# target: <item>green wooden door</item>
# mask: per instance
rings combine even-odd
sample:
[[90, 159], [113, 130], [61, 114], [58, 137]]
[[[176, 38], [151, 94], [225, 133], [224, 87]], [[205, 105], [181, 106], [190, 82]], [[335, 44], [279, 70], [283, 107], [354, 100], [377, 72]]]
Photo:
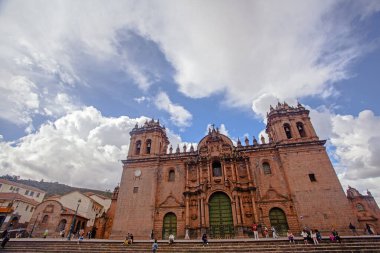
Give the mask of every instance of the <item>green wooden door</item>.
[[288, 229], [288, 225], [285, 213], [279, 208], [272, 208], [270, 211], [269, 215], [271, 226], [274, 226], [278, 235], [282, 235], [282, 236], [286, 235]]
[[229, 198], [226, 194], [222, 193], [216, 193], [211, 196], [209, 203], [209, 213], [210, 229], [209, 233], [211, 238], [234, 238], [234, 230], [232, 213], [231, 202]]
[[177, 222], [176, 215], [173, 213], [167, 213], [164, 218], [163, 224], [162, 235], [162, 239], [168, 239], [169, 235], [172, 234], [176, 237], [177, 226]]

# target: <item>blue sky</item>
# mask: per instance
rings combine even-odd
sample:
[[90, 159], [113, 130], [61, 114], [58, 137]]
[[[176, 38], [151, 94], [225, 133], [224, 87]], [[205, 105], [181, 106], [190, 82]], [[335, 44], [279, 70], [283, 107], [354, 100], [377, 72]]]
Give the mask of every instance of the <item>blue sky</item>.
[[197, 143], [204, 135], [209, 124], [214, 124], [235, 141], [247, 135], [258, 139], [265, 127], [265, 116], [270, 104], [285, 101], [293, 105], [298, 100], [310, 109], [313, 123], [321, 139], [327, 139], [328, 152], [344, 188], [350, 185], [362, 191], [370, 189], [376, 197], [380, 196], [380, 160], [377, 155], [380, 151], [380, 108], [378, 100], [380, 73], [380, 4], [376, 1], [336, 1], [207, 1], [193, 1], [189, 2], [167, 1], [146, 2], [140, 1], [56, 1], [42, 2], [2, 1], [0, 5], [0, 112], [0, 165], [2, 174], [15, 174], [25, 178], [42, 179], [101, 189], [111, 189], [119, 182], [121, 174], [120, 159], [125, 159], [129, 145], [129, 132], [136, 123], [142, 124], [147, 118], [158, 118], [167, 127], [169, 138], [174, 147], [181, 143]]

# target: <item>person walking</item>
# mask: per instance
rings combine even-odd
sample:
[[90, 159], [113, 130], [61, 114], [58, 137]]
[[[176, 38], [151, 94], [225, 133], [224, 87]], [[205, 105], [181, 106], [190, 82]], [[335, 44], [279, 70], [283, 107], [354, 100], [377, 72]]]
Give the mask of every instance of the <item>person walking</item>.
[[369, 235], [373, 235], [372, 229], [371, 228], [369, 224], [367, 222], [366, 224], [366, 229]]
[[267, 227], [265, 226], [263, 230], [264, 237], [267, 238], [269, 237], [269, 231]]
[[47, 238], [48, 234], [48, 229], [46, 229], [43, 234], [43, 238]]
[[152, 252], [155, 253], [157, 252], [158, 248], [158, 246], [157, 239], [155, 239], [153, 244], [152, 245]]
[[313, 241], [314, 245], [318, 245], [319, 243], [317, 237], [317, 230], [315, 229], [316, 230], [311, 230], [311, 237]]
[[271, 228], [273, 239], [279, 238], [278, 237], [276, 230], [274, 226], [271, 227]]
[[302, 229], [301, 236], [302, 236], [304, 240], [304, 244], [307, 245], [308, 243], [308, 234], [305, 229], [303, 231]]
[[334, 240], [337, 242], [341, 243], [341, 239], [338, 233], [334, 228], [332, 231], [332, 235], [334, 236]]
[[254, 239], [257, 240], [259, 239], [258, 232], [258, 226], [255, 222], [252, 226], [252, 230], [254, 235]]
[[319, 243], [320, 242], [322, 241], [322, 237], [320, 231], [316, 229], [315, 232], [316, 230], [316, 237]]
[[203, 248], [205, 245], [209, 245], [208, 244], [207, 234], [205, 232], [202, 236]]
[[2, 234], [1, 237], [2, 239], [1, 248], [4, 248], [7, 243], [10, 239], [10, 231], [9, 233], [8, 229], [5, 229]]
[[294, 244], [295, 243], [294, 238], [294, 236], [290, 230], [287, 231], [287, 235], [289, 242], [289, 243], [293, 243]]
[[84, 237], [84, 230], [82, 229], [80, 229], [78, 236], [78, 243], [77, 241], [78, 244], [83, 241]]
[[352, 232], [353, 234], [354, 235], [358, 235], [357, 230], [356, 232], [356, 228], [350, 221], [349, 228]]
[[169, 238], [169, 245], [172, 245], [174, 243], [174, 239], [175, 239], [173, 234], [170, 234], [168, 240]]

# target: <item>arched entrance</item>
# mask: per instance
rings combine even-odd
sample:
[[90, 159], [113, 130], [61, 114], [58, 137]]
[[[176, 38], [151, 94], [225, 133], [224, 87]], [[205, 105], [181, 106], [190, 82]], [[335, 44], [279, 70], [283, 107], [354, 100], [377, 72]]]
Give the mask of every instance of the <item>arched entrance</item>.
[[58, 225], [57, 230], [59, 232], [63, 230], [65, 230], [66, 224], [67, 224], [67, 220], [66, 219], [62, 219]]
[[288, 229], [288, 225], [287, 221], [286, 216], [282, 209], [278, 208], [272, 208], [269, 213], [269, 215], [271, 226], [274, 226], [276, 230], [278, 235], [286, 235]]
[[162, 239], [168, 239], [169, 235], [172, 234], [176, 237], [177, 225], [177, 219], [175, 214], [173, 213], [167, 213], [164, 217], [163, 223], [162, 234]]
[[217, 192], [212, 195], [209, 200], [209, 206], [210, 236], [212, 238], [230, 238], [234, 237], [234, 230], [232, 213], [231, 202], [229, 197], [225, 194], [221, 192]]

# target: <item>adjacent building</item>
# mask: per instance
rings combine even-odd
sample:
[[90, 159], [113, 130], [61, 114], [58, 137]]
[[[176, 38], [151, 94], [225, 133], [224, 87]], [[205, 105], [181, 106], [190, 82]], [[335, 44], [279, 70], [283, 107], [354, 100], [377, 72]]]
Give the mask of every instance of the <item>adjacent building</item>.
[[[351, 204], [357, 219], [359, 226], [359, 232], [365, 230], [369, 226], [371, 230], [374, 234], [378, 234], [380, 230], [380, 210], [375, 200], [370, 191], [367, 190], [367, 195], [360, 194], [358, 190], [354, 188], [349, 186], [347, 190], [347, 197]], [[367, 233], [369, 231], [364, 231]]]
[[49, 198], [37, 205], [28, 227], [28, 231], [30, 231], [34, 237], [41, 237], [46, 229], [49, 231], [49, 236], [54, 237], [58, 237], [61, 231], [64, 230], [66, 236], [69, 232], [72, 226], [71, 232], [74, 234], [83, 228], [86, 232], [92, 230], [96, 218], [100, 216], [109, 209], [111, 203], [111, 199], [105, 197], [97, 194], [89, 193], [84, 194], [78, 191], [74, 191], [61, 196], [57, 195]]
[[269, 138], [269, 143], [263, 138], [259, 141], [246, 138], [242, 143], [239, 139], [235, 145], [232, 140], [213, 127], [209, 131], [199, 142], [197, 147], [176, 147], [174, 151], [167, 138], [165, 127], [153, 120], [141, 126], [136, 125], [130, 133], [131, 137], [127, 159], [123, 161], [123, 169], [114, 221], [110, 238], [124, 238], [127, 233], [133, 233], [136, 239], [147, 239], [152, 232], [157, 239], [166, 238], [172, 233], [178, 238], [199, 238], [204, 232], [213, 238], [247, 237], [249, 229], [254, 222], [267, 227], [275, 227], [280, 234], [286, 234], [288, 228], [296, 234], [305, 227], [316, 228], [325, 233], [334, 228], [343, 234], [348, 232], [348, 226], [350, 222], [358, 226], [357, 219], [339, 181], [325, 148], [325, 140], [319, 139], [310, 120], [309, 111], [300, 104], [294, 107], [279, 103], [275, 108], [271, 107], [267, 117], [266, 132]]
[[40, 189], [19, 183], [3, 179], [0, 179], [0, 230], [7, 228], [11, 223], [13, 228], [26, 228], [28, 224], [37, 205], [42, 202], [45, 196], [45, 191]]

